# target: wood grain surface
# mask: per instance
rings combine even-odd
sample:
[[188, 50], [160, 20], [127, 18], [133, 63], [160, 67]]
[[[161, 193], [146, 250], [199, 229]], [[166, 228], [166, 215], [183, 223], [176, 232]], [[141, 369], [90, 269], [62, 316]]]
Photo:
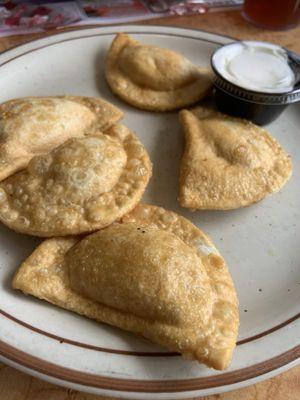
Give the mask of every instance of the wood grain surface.
[[[146, 21], [145, 24], [168, 25], [183, 27], [200, 29], [233, 37], [239, 39], [248, 39], [265, 40], [282, 45], [300, 54], [300, 26], [292, 30], [286, 31], [268, 31], [257, 28], [245, 22], [238, 11], [211, 13], [204, 15], [185, 17], [176, 17]], [[86, 394], [56, 386], [31, 377], [0, 363], [0, 400], [99, 400], [104, 397]], [[201, 398], [204, 400], [300, 400], [300, 365], [276, 377], [249, 387], [232, 392]], [[15, 36], [0, 39], [0, 52], [25, 42], [51, 34], [56, 33], [52, 31], [46, 33], [42, 33], [24, 36]]]

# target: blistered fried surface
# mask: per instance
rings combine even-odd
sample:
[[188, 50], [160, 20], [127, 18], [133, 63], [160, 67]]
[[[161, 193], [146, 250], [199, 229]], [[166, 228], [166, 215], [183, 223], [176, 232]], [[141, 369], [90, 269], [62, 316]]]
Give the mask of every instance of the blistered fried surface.
[[236, 342], [239, 321], [237, 297], [230, 275], [224, 260], [207, 236], [186, 219], [174, 213], [158, 207], [139, 205], [134, 211], [124, 217], [121, 223], [116, 223], [81, 240], [56, 238], [44, 241], [22, 265], [14, 278], [13, 287], [62, 307], [86, 316], [139, 334], [174, 351], [180, 352], [185, 358], [197, 360], [217, 369], [224, 369], [229, 365]]
[[4, 179], [15, 172], [26, 167], [31, 158], [36, 155], [43, 154], [58, 146], [71, 137], [82, 137], [86, 135], [91, 134], [100, 129], [104, 130], [108, 128], [122, 117], [122, 112], [112, 105], [100, 99], [77, 96], [60, 96], [55, 97], [29, 97], [11, 100], [0, 105], [0, 180]]
[[122, 33], [117, 35], [112, 44], [107, 56], [106, 63], [106, 79], [113, 92], [126, 102], [136, 107], [143, 109], [157, 111], [166, 111], [181, 108], [194, 103], [203, 98], [208, 94], [212, 87], [211, 78], [211, 73], [208, 69], [196, 67], [191, 62], [181, 55], [173, 51], [155, 46], [143, 45], [126, 34]]
[[212, 297], [207, 275], [196, 253], [173, 233], [155, 228], [141, 227], [139, 223], [114, 224], [82, 240], [66, 257], [66, 262], [69, 269], [71, 288], [76, 292], [108, 306], [151, 320], [159, 320], [164, 323], [175, 324], [183, 324], [206, 320], [212, 305]]
[[246, 120], [230, 117], [214, 111], [199, 107], [191, 111], [184, 110], [180, 112], [180, 120], [184, 130], [186, 143], [181, 163], [180, 178], [179, 201], [182, 206], [193, 209], [232, 209], [246, 206], [261, 200], [271, 193], [278, 191], [290, 178], [292, 170], [291, 158], [274, 138], [265, 130]]
[[151, 174], [151, 163], [146, 151], [135, 135], [124, 126], [116, 125], [108, 130], [105, 135], [98, 131], [97, 136], [90, 136], [79, 139], [71, 139], [47, 154], [33, 158], [26, 169], [10, 177], [0, 184], [0, 220], [11, 228], [21, 232], [39, 236], [58, 236], [83, 233], [99, 229], [110, 224], [131, 210], [139, 201], [145, 189]]

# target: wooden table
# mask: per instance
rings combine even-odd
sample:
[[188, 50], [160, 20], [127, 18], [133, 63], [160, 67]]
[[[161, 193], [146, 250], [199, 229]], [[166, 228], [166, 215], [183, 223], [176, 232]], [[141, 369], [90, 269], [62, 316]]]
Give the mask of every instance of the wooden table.
[[[205, 15], [186, 17], [175, 17], [164, 19], [160, 19], [144, 22], [150, 24], [171, 25], [190, 28], [196, 28], [212, 32], [230, 36], [240, 39], [248, 39], [265, 40], [280, 44], [291, 49], [300, 54], [300, 26], [292, 30], [283, 32], [274, 32], [262, 30], [252, 26], [245, 22], [238, 11], [227, 12], [213, 13]], [[25, 374], [4, 365], [0, 363], [0, 400], [98, 400], [103, 399], [98, 396], [81, 393], [71, 390], [58, 387], [31, 377]], [[300, 400], [300, 366], [285, 373], [261, 383], [243, 389], [228, 393], [203, 398], [203, 400]], [[17, 36], [0, 39], [0, 51], [33, 39], [45, 36], [55, 32], [50, 32], [24, 36]]]

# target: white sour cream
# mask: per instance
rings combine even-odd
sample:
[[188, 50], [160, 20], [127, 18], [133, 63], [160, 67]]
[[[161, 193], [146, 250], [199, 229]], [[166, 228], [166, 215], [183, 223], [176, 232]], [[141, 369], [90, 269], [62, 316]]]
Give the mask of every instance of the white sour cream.
[[248, 41], [244, 41], [231, 44], [223, 47], [216, 51], [212, 59], [213, 64], [216, 69], [225, 79], [238, 86], [254, 91], [272, 93], [283, 93], [293, 90], [295, 82], [295, 75], [288, 63], [288, 58], [285, 50], [278, 46], [264, 42]]

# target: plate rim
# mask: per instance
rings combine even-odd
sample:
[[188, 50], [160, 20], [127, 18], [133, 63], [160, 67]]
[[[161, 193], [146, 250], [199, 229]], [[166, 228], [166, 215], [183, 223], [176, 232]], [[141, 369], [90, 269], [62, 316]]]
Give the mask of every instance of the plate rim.
[[[300, 358], [300, 344], [274, 357], [253, 365], [233, 371], [207, 377], [173, 380], [156, 380], [128, 379], [105, 377], [98, 375], [70, 369], [39, 358], [14, 347], [0, 340], [0, 355], [23, 367], [42, 374], [45, 378], [59, 379], [71, 384], [75, 384], [114, 391], [144, 393], [181, 393], [193, 391], [202, 391], [206, 389], [218, 388], [229, 385], [246, 386], [251, 379], [263, 379], [264, 375], [289, 365]], [[31, 40], [3, 51], [0, 55], [0, 67], [24, 55], [52, 45], [58, 45], [63, 42], [93, 36], [93, 32], [98, 33], [94, 36], [112, 35], [122, 31], [134, 34], [151, 34], [171, 36], [175, 35], [184, 37], [183, 32], [196, 35], [188, 38], [219, 44], [227, 43], [235, 39], [230, 37], [196, 29], [184, 28], [173, 26], [136, 24], [138, 25], [116, 25], [104, 27], [85, 27], [64, 32], [58, 32], [42, 38]], [[93, 378], [96, 386], [91, 384], [90, 378], [85, 382], [80, 379], [75, 382], [71, 378], [70, 373]], [[51, 374], [51, 365], [57, 370], [66, 373], [63, 377]], [[129, 389], [124, 389], [124, 382], [134, 385]], [[147, 390], [139, 390], [141, 383], [150, 388]], [[239, 371], [245, 371], [244, 377], [238, 378]], [[112, 382], [120, 384], [113, 387], [106, 387]], [[40, 365], [41, 369], [37, 369], [34, 360]], [[201, 385], [196, 385], [200, 381], [205, 382]], [[224, 381], [224, 376], [230, 380]], [[91, 33], [84, 36], [84, 32]], [[58, 39], [65, 36], [65, 40]], [[1, 63], [2, 58], [7, 59]], [[97, 381], [102, 380], [102, 385]], [[169, 384], [171, 389], [166, 389]], [[38, 47], [39, 43], [44, 45]]]
[[58, 365], [32, 355], [14, 347], [0, 340], [0, 355], [24, 367], [52, 378], [84, 386], [120, 392], [147, 393], [180, 393], [198, 391], [247, 382], [251, 379], [261, 377], [266, 374], [277, 370], [299, 359], [300, 355], [300, 345], [297, 346], [268, 360], [234, 371], [205, 377], [173, 380], [155, 380], [133, 379], [107, 377], [80, 371]]

